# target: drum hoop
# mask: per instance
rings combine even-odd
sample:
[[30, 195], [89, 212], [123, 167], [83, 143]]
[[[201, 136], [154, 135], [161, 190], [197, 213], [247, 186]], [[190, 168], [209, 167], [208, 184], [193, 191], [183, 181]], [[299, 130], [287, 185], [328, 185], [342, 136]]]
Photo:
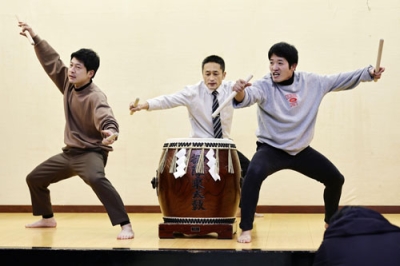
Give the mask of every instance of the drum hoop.
[[188, 224], [217, 224], [234, 223], [236, 219], [235, 217], [176, 217], [164, 216], [163, 219], [165, 223], [169, 223]]
[[169, 139], [164, 143], [163, 148], [191, 148], [189, 149], [198, 148], [205, 148], [226, 149], [236, 149], [236, 145], [234, 144], [232, 140], [226, 139], [201, 138], [188, 138], [186, 139]]

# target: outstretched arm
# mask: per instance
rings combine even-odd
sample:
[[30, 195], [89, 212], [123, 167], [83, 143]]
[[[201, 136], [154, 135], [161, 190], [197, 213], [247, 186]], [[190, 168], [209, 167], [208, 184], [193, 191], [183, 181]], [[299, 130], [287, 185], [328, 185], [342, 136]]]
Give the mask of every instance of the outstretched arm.
[[236, 92], [235, 100], [240, 103], [241, 102], [242, 102], [245, 96], [245, 92], [244, 91], [246, 87], [251, 86], [251, 83], [248, 82], [244, 80], [240, 79], [236, 81], [236, 82], [232, 88], [233, 91], [237, 91]]
[[18, 25], [21, 29], [20, 35], [25, 36], [29, 32], [35, 43], [34, 50], [39, 61], [47, 74], [55, 84], [62, 94], [68, 85], [68, 68], [64, 64], [60, 58], [60, 56], [46, 41], [41, 39], [39, 35], [25, 22], [19, 21]]

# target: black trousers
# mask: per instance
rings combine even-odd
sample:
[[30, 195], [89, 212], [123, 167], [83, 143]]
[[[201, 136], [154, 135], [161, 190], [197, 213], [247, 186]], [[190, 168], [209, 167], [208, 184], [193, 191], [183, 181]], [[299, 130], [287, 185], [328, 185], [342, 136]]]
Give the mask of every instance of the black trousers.
[[342, 187], [344, 183], [344, 177], [334, 165], [324, 156], [312, 148], [308, 147], [296, 155], [291, 155], [281, 150], [275, 148], [267, 144], [257, 142], [257, 150], [250, 162], [241, 192], [241, 217], [240, 228], [245, 231], [253, 229], [254, 216], [259, 197], [259, 194], [262, 183], [268, 176], [280, 170], [289, 169], [296, 171], [320, 182], [325, 185], [323, 196], [325, 207], [325, 222], [328, 223], [332, 215], [337, 211], [341, 195]]
[[248, 167], [249, 167], [250, 161], [246, 156], [239, 151], [237, 150], [238, 155], [241, 168], [241, 178], [242, 176], [241, 185], [243, 181], [243, 180], [245, 177], [246, 176]]

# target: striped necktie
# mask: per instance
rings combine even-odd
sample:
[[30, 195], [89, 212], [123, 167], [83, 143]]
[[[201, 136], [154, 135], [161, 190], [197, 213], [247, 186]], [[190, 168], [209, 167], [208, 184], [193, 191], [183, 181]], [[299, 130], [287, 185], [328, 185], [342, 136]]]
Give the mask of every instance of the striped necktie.
[[[214, 136], [216, 138], [222, 138], [222, 129], [220, 117], [220, 114], [219, 114], [214, 118], [213, 118]], [[213, 102], [212, 111], [213, 113], [218, 109], [219, 105], [217, 97], [218, 93], [217, 91], [214, 91], [212, 92], [213, 96]]]

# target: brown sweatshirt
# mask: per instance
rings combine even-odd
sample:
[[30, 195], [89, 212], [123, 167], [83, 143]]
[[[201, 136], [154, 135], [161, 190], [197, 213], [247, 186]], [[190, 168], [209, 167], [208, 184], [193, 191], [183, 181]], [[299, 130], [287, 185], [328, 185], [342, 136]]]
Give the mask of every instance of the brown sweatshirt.
[[36, 54], [41, 64], [48, 75], [52, 80], [63, 95], [64, 101], [65, 122], [64, 141], [68, 148], [69, 147], [84, 149], [92, 149], [101, 148], [108, 151], [113, 151], [112, 146], [106, 146], [101, 143], [104, 136], [101, 134], [101, 130], [110, 130], [114, 132], [119, 132], [119, 126], [113, 114], [111, 107], [108, 105], [106, 96], [93, 82], [88, 86], [82, 90], [75, 90], [74, 85], [69, 82], [68, 77], [68, 68], [61, 60], [59, 55], [48, 43], [37, 35], [34, 37]]

